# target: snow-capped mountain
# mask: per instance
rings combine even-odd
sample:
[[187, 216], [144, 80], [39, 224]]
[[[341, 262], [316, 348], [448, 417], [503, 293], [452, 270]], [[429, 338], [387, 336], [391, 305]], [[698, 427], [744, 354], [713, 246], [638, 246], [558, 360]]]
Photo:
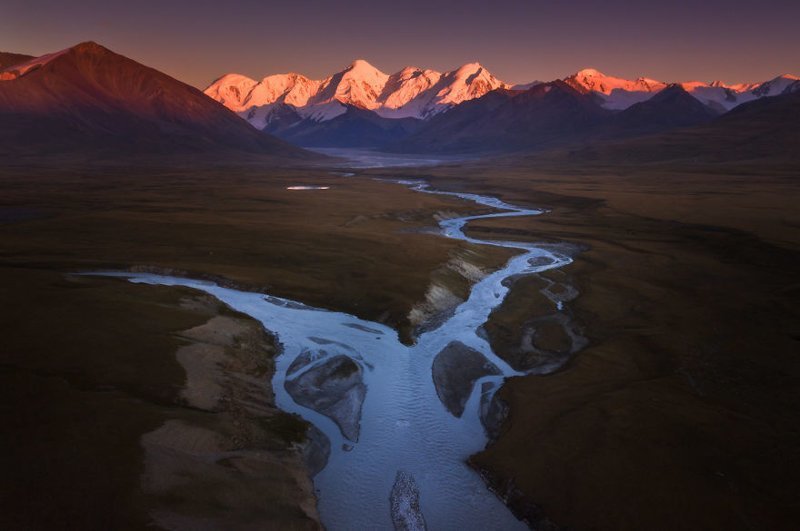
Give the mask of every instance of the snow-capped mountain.
[[[421, 94], [426, 94], [442, 80], [442, 74], [436, 71], [409, 66], [390, 76], [378, 100], [382, 107], [390, 112], [399, 110], [408, 105], [408, 103], [419, 98]], [[413, 114], [410, 108], [408, 114]]]
[[634, 80], [627, 80], [606, 75], [595, 69], [584, 69], [565, 79], [567, 83], [577, 87], [577, 85], [589, 90], [603, 93], [607, 95], [618, 89], [630, 91], [641, 91], [650, 92], [660, 90], [665, 88], [665, 83], [652, 79], [641, 77]]
[[775, 96], [800, 89], [800, 78], [789, 74], [784, 74], [771, 80], [759, 83], [743, 83], [730, 85], [717, 81], [709, 83], [697, 82], [681, 83], [684, 88], [699, 100], [721, 111], [727, 111], [743, 103], [768, 96]]
[[[594, 69], [584, 69], [564, 79], [566, 83], [583, 92], [596, 94], [605, 108], [612, 110], [623, 110], [633, 105], [647, 100], [668, 86], [668, 83], [642, 77], [632, 80], [623, 79], [607, 75]], [[757, 83], [745, 83], [729, 85], [718, 81], [708, 83], [697, 81], [679, 83], [681, 87], [703, 103], [722, 112], [729, 110], [743, 103], [767, 96], [773, 96], [800, 89], [800, 77], [785, 74], [768, 81]]]
[[[469, 63], [456, 70], [442, 74], [431, 70], [422, 70], [416, 69], [411, 78], [407, 79], [394, 93], [391, 86], [387, 86], [385, 104], [375, 112], [386, 118], [414, 118], [425, 119], [466, 101], [472, 100], [498, 88], [508, 88], [507, 84], [496, 78], [479, 63]], [[409, 71], [408, 67], [400, 73]], [[417, 82], [421, 77], [424, 82]]]
[[[495, 77], [479, 63], [466, 64], [455, 70], [444, 73], [412, 66], [388, 75], [360, 58], [340, 72], [321, 80], [314, 80], [297, 73], [270, 75], [259, 81], [237, 74], [228, 74], [218, 79], [206, 89], [205, 93], [246, 119], [256, 128], [285, 128], [290, 121], [326, 122], [344, 114], [352, 107], [373, 112], [382, 118], [393, 119], [410, 118], [426, 120], [460, 104], [480, 97], [496, 89], [527, 90], [542, 83], [536, 82], [511, 86]], [[598, 103], [608, 110], [620, 111], [648, 100], [672, 84], [645, 77], [626, 79], [608, 75], [589, 67], [563, 79], [566, 84], [585, 94], [593, 94]], [[785, 74], [769, 81], [758, 83], [726, 84], [718, 81], [710, 82], [691, 81], [677, 84], [697, 99], [720, 113], [752, 100], [800, 89], [800, 78]]]
[[313, 80], [296, 73], [267, 76], [259, 82], [238, 74], [228, 74], [218, 79], [206, 89], [205, 93], [247, 119], [251, 124], [260, 129], [268, 125], [278, 106], [291, 105], [302, 117], [318, 121], [326, 121], [345, 113], [348, 105], [373, 111], [385, 118], [427, 118], [461, 103], [481, 96], [494, 89], [509, 87], [478, 63], [467, 64], [454, 71], [442, 73], [433, 70], [407, 67], [396, 73], [387, 75], [363, 60], [356, 60], [345, 69], [323, 80]]
[[595, 69], [588, 68], [580, 71], [564, 79], [565, 82], [580, 91], [591, 92], [601, 95], [606, 108], [618, 110], [626, 108], [634, 104], [645, 100], [666, 87], [666, 83], [642, 77], [632, 80], [628, 80], [606, 75]]

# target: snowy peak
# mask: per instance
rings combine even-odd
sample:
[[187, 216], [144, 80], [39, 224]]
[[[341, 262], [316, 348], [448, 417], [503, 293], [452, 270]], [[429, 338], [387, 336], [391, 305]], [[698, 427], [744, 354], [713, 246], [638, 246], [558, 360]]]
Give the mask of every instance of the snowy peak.
[[318, 92], [320, 83], [295, 73], [270, 75], [257, 82], [245, 76], [237, 74], [228, 74], [213, 82], [204, 92], [209, 96], [236, 112], [243, 112], [255, 106], [278, 103], [283, 103], [299, 106], [306, 105], [311, 97]]
[[391, 75], [386, 74], [363, 59], [357, 59], [340, 72], [321, 80], [313, 80], [295, 73], [268, 76], [257, 82], [245, 76], [230, 74], [221, 77], [206, 89], [205, 93], [246, 118], [256, 127], [262, 128], [269, 124], [275, 105], [292, 105], [302, 117], [321, 121], [330, 119], [344, 113], [347, 105], [375, 111], [383, 117], [400, 118], [411, 117], [421, 119], [434, 115], [462, 102], [482, 96], [493, 89], [510, 87], [496, 78], [479, 63], [470, 63], [450, 72], [445, 73], [409, 66]]
[[440, 81], [442, 74], [436, 71], [409, 66], [396, 73], [391, 75], [384, 86], [378, 101], [384, 109], [394, 111], [403, 107], [416, 98], [433, 87]]
[[463, 65], [453, 72], [457, 78], [461, 78], [468, 77], [479, 73], [483, 70], [483, 66], [479, 63], [475, 62], [476, 63], [468, 63]]
[[[631, 80], [607, 75], [595, 69], [590, 68], [579, 71], [563, 80], [578, 90], [598, 95], [603, 102], [603, 106], [612, 110], [624, 110], [635, 104], [648, 100], [655, 94], [665, 89], [669, 84], [644, 77]], [[720, 81], [709, 82], [693, 81], [678, 83], [680, 87], [702, 103], [711, 107], [718, 112], [725, 112], [742, 103], [767, 96], [773, 96], [800, 89], [800, 81], [796, 76], [785, 74], [766, 82], [756, 83], [726, 84]]]
[[319, 89], [320, 82], [312, 80], [302, 75], [294, 73], [267, 76], [256, 86], [252, 90], [245, 102], [246, 106], [258, 105], [262, 102], [278, 102], [298, 106], [306, 105]]
[[470, 63], [462, 66], [455, 71], [444, 75], [449, 83], [437, 93], [437, 99], [440, 104], [453, 105], [482, 96], [487, 93], [498, 88], [510, 88], [507, 84], [497, 79], [479, 63]]
[[[314, 80], [297, 73], [270, 75], [258, 81], [236, 74], [227, 74], [210, 85], [204, 92], [247, 119], [255, 127], [262, 129], [276, 116], [285, 116], [288, 110], [305, 119], [326, 121], [345, 113], [348, 107], [370, 110], [385, 118], [406, 118], [427, 119], [464, 102], [478, 98], [497, 89], [529, 89], [541, 82], [511, 86], [498, 79], [478, 62], [465, 64], [454, 70], [445, 73], [409, 65], [388, 75], [364, 59], [356, 59], [340, 71], [324, 79]], [[628, 79], [612, 76], [594, 68], [586, 68], [560, 80], [581, 93], [594, 94], [607, 110], [623, 110], [647, 100], [668, 87], [668, 83], [646, 77]], [[693, 97], [718, 112], [725, 112], [742, 103], [756, 99], [800, 90], [800, 77], [784, 74], [768, 81], [757, 83], [728, 84], [721, 82], [690, 81], [677, 84]], [[22, 74], [0, 71], [0, 76], [17, 76]]]
[[409, 75], [397, 91], [386, 99], [387, 105], [377, 111], [381, 116], [393, 118], [410, 117], [425, 119], [466, 101], [478, 98], [497, 88], [507, 88], [508, 85], [497, 79], [479, 63], [468, 63], [457, 69], [443, 74], [430, 70], [424, 70], [408, 67], [395, 75], [400, 77]]
[[586, 68], [563, 80], [578, 90], [602, 93], [609, 96], [614, 90], [624, 90], [630, 92], [655, 92], [664, 89], [666, 84], [652, 79], [641, 77], [634, 80], [628, 80], [607, 75], [593, 68]]
[[573, 75], [580, 78], [607, 77], [603, 73], [598, 70], [591, 68], [586, 68]]
[[322, 104], [330, 103], [334, 101], [367, 109], [373, 109], [377, 106], [377, 99], [390, 76], [382, 72], [363, 59], [359, 59], [354, 61], [344, 70], [322, 82], [322, 92], [315, 97], [315, 103]]
[[243, 75], [231, 73], [227, 74], [216, 80], [205, 90], [206, 94], [218, 101], [232, 110], [237, 111], [242, 109], [245, 100], [252, 90], [259, 83]]
[[376, 80], [384, 79], [388, 76], [372, 65], [364, 59], [356, 59], [343, 71], [349, 73], [353, 77], [367, 80], [371, 79]]
[[766, 96], [773, 96], [794, 90], [793, 86], [797, 85], [800, 78], [790, 74], [783, 74], [773, 79], [760, 84], [752, 89], [752, 93], [759, 97]]

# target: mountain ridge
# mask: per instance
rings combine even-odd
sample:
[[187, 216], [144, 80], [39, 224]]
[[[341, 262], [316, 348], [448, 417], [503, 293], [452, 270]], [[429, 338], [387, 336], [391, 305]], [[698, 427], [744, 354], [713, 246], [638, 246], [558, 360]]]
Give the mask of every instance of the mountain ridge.
[[542, 149], [579, 139], [588, 134], [610, 116], [611, 112], [600, 107], [591, 95], [577, 90], [562, 80], [539, 84], [523, 91], [508, 90], [491, 92], [479, 98], [462, 104], [433, 118], [421, 129], [395, 145], [390, 149], [408, 152], [487, 152], [533, 148]]
[[774, 96], [782, 93], [794, 85], [800, 87], [800, 77], [789, 74], [782, 74], [766, 81], [755, 83], [726, 84], [720, 81], [703, 82], [699, 81], [690, 81], [671, 83], [643, 77], [632, 80], [607, 75], [596, 69], [585, 69], [563, 79], [577, 89], [597, 94], [606, 108], [613, 110], [623, 110], [635, 104], [647, 100], [670, 85], [677, 84], [703, 103], [722, 111], [727, 111], [743, 103], [767, 96]]
[[231, 111], [206, 96], [200, 91], [161, 72], [116, 53], [94, 42], [88, 41], [66, 49], [18, 63], [0, 70], [0, 154], [24, 153], [33, 154], [84, 151], [116, 153], [146, 152], [150, 153], [211, 152], [232, 151], [303, 158], [306, 152], [250, 127]]
[[469, 63], [449, 72], [442, 72], [410, 66], [392, 74], [386, 74], [362, 59], [356, 59], [347, 68], [321, 80], [314, 80], [297, 73], [269, 75], [258, 81], [239, 74], [225, 74], [210, 84], [203, 92], [241, 115], [257, 128], [262, 129], [268, 125], [273, 105], [288, 104], [298, 108], [303, 116], [318, 121], [326, 121], [344, 113], [347, 105], [368, 109], [386, 118], [427, 118], [495, 89], [511, 87], [495, 77], [479, 63]]
[[689, 127], [680, 127], [660, 133], [596, 143], [546, 155], [545, 159], [561, 164], [570, 162], [615, 165], [674, 163], [678, 162], [691, 164], [752, 163], [800, 167], [800, 153], [795, 147], [800, 144], [800, 90], [776, 96], [749, 101], [710, 121]]
[[[322, 80], [313, 80], [299, 73], [276, 74], [267, 76], [258, 81], [239, 74], [225, 74], [210, 84], [204, 92], [240, 115], [258, 129], [267, 129], [276, 112], [285, 112], [279, 105], [292, 105], [302, 118], [316, 122], [328, 121], [345, 113], [348, 105], [372, 111], [384, 118], [412, 118], [427, 120], [496, 89], [526, 90], [543, 83], [539, 81], [514, 85], [509, 84], [495, 77], [480, 63], [468, 63], [452, 71], [444, 72], [408, 66], [392, 74], [386, 74], [363, 59], [357, 59], [344, 69]], [[605, 109], [620, 111], [647, 100], [668, 87], [675, 84], [642, 76], [635, 79], [627, 79], [607, 75], [594, 68], [585, 68], [560, 80], [581, 92], [593, 95]], [[701, 102], [719, 112], [725, 112], [745, 102], [800, 88], [800, 77], [783, 74], [769, 80], [757, 83], [728, 84], [718, 81], [706, 82], [692, 81], [676, 83]]]

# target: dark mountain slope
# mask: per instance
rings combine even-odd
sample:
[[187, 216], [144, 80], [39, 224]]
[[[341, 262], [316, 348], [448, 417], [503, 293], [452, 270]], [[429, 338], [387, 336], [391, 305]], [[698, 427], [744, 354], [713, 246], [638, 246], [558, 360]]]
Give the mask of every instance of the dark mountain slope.
[[290, 106], [286, 105], [282, 108], [274, 110], [270, 123], [264, 130], [296, 145], [307, 147], [343, 147], [378, 148], [399, 140], [407, 136], [421, 126], [422, 122], [414, 118], [392, 119], [384, 118], [371, 111], [348, 105], [346, 112], [330, 120], [320, 122], [309, 119], [304, 119]]
[[674, 130], [669, 132], [621, 141], [598, 143], [585, 148], [571, 151], [567, 156], [573, 161], [590, 161], [612, 164], [637, 163], [656, 163], [676, 161], [718, 163], [753, 161], [768, 162], [772, 164], [800, 163], [800, 95], [800, 91], [758, 100], [743, 104], [707, 124]]
[[707, 123], [719, 116], [718, 112], [705, 105], [690, 94], [679, 85], [675, 84], [664, 89], [648, 100], [635, 104], [613, 116], [601, 132], [610, 136], [636, 136], [644, 134], [660, 132], [675, 128], [692, 126]]
[[291, 157], [305, 157], [306, 152], [256, 130], [236, 115], [198, 90], [158, 71], [115, 53], [95, 43], [87, 42], [57, 53], [4, 69], [7, 78], [0, 82], [0, 153], [11, 154], [25, 153], [38, 155], [63, 152], [152, 153], [243, 152]]
[[540, 84], [522, 92], [496, 90], [480, 98], [463, 104], [430, 120], [424, 127], [394, 147], [397, 151], [414, 152], [492, 152], [533, 149], [538, 150], [583, 140], [592, 130], [610, 116], [610, 112], [601, 108], [591, 96], [580, 93], [560, 80], [550, 83]]
[[7, 52], [0, 52], [0, 70], [34, 59], [34, 57], [29, 55]]

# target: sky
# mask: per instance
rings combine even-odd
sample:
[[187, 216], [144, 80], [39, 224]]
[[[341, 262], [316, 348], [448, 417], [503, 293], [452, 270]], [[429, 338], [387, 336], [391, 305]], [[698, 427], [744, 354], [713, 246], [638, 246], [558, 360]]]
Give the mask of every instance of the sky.
[[259, 79], [272, 73], [298, 72], [313, 78], [323, 78], [346, 67], [353, 60], [361, 57], [388, 74], [410, 65], [445, 71], [469, 62], [479, 62], [499, 78], [511, 84], [562, 78], [583, 68], [593, 67], [607, 74], [631, 78], [643, 76], [670, 82], [691, 80], [737, 82], [763, 81], [782, 73], [800, 74], [800, 0], [640, 0], [635, 2], [615, 0], [371, 0], [226, 0], [0, 0], [0, 50], [39, 55], [91, 40], [202, 89], [224, 73], [235, 72]]

